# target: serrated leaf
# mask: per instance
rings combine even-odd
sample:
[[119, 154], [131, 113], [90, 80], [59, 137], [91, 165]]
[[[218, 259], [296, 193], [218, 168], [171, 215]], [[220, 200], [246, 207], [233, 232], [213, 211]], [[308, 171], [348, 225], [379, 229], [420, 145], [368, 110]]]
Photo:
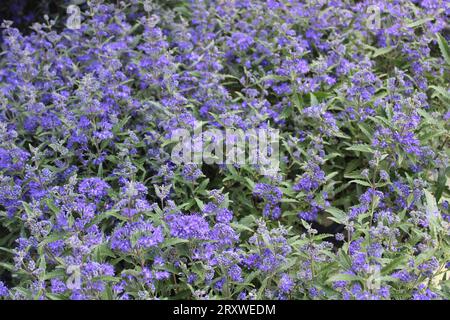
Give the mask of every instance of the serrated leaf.
[[390, 52], [395, 48], [393, 47], [385, 47], [383, 48], [379, 48], [375, 50], [372, 56], [373, 58], [386, 54]]
[[347, 216], [345, 212], [340, 209], [333, 207], [329, 207], [325, 209], [325, 211], [331, 214], [339, 223], [344, 224], [347, 218]]
[[346, 150], [353, 151], [357, 151], [369, 153], [374, 153], [374, 151], [369, 145], [365, 144], [356, 144], [358, 145], [353, 145], [347, 148], [346, 149]]
[[352, 180], [348, 183], [354, 183], [365, 186], [369, 187], [373, 187], [372, 186], [369, 182], [363, 180], [355, 179], [356, 180]]
[[438, 33], [437, 34], [437, 39], [440, 50], [443, 57], [447, 63], [448, 64], [450, 65], [450, 49], [448, 43], [444, 37]]

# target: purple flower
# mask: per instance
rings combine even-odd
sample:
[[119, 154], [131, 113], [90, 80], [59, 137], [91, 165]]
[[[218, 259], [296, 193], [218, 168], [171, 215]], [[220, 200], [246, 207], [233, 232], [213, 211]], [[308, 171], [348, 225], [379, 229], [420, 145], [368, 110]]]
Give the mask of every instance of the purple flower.
[[129, 252], [133, 249], [151, 249], [164, 241], [163, 231], [161, 226], [155, 227], [152, 223], [141, 220], [133, 223], [127, 223], [123, 226], [116, 228], [111, 237], [111, 249], [118, 250], [125, 252]]
[[216, 215], [216, 218], [217, 222], [225, 223], [229, 223], [233, 218], [233, 214], [230, 210], [225, 208], [220, 208], [222, 209], [219, 209]]
[[0, 281], [0, 297], [7, 297], [9, 295], [9, 291], [8, 289], [2, 281]]
[[78, 191], [82, 194], [95, 199], [99, 199], [102, 198], [107, 195], [108, 189], [110, 189], [110, 186], [105, 182], [101, 179], [97, 178], [84, 178], [80, 183], [78, 189]]
[[294, 286], [294, 282], [288, 274], [283, 274], [280, 279], [278, 287], [279, 287], [280, 291], [284, 293], [290, 293]]
[[240, 267], [236, 265], [232, 265], [228, 270], [228, 274], [233, 282], [242, 282], [243, 280], [242, 275], [242, 271]]
[[258, 183], [254, 186], [253, 193], [254, 195], [258, 197], [268, 201], [270, 204], [274, 205], [278, 203], [281, 199], [283, 194], [280, 188], [268, 184], [262, 183]]
[[51, 290], [53, 294], [60, 294], [64, 293], [67, 289], [66, 284], [62, 281], [59, 279], [53, 278], [55, 279], [51, 279]]
[[203, 218], [196, 214], [188, 215], [184, 215], [174, 214], [166, 217], [170, 230], [171, 236], [180, 238], [185, 239], [201, 239], [205, 240], [208, 239], [210, 231], [208, 222]]
[[182, 176], [188, 181], [195, 181], [203, 174], [196, 164], [185, 164], [182, 171]]

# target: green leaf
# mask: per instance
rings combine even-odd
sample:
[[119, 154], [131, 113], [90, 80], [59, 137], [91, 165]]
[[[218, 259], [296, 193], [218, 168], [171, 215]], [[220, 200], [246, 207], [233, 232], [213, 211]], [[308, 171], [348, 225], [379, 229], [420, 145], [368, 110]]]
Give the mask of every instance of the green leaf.
[[433, 194], [427, 190], [424, 190], [424, 192], [426, 200], [426, 206], [427, 214], [432, 215], [430, 216], [436, 215], [439, 211], [437, 205], [435, 196], [433, 196]]
[[232, 223], [231, 222], [231, 226], [234, 228], [238, 231], [245, 231], [243, 230], [247, 231], [252, 232], [255, 231], [249, 227], [242, 224]]
[[353, 145], [347, 148], [346, 149], [346, 150], [353, 151], [357, 151], [369, 153], [374, 153], [374, 151], [369, 145], [365, 144], [356, 144], [358, 145]]
[[436, 192], [435, 194], [436, 202], [440, 202], [439, 201], [445, 188], [446, 180], [447, 182], [446, 172], [449, 171], [450, 171], [450, 167], [448, 167], [447, 170], [440, 170], [439, 176], [438, 176]]
[[200, 210], [203, 210], [204, 206], [204, 204], [200, 199], [196, 198], [194, 198], [195, 202], [196, 202], [198, 207], [199, 207]]
[[260, 78], [260, 82], [266, 81], [269, 80], [285, 81], [289, 80], [289, 77], [285, 76], [278, 75], [272, 74], [268, 75], [267, 75]]
[[434, 90], [436, 92], [432, 95], [435, 96], [435, 94], [438, 94], [444, 98], [449, 99], [450, 101], [450, 94], [447, 90], [442, 87], [438, 86], [429, 86], [429, 88]]
[[407, 260], [407, 257], [405, 256], [401, 256], [397, 258], [392, 260], [389, 264], [384, 267], [383, 268], [381, 272], [384, 275], [389, 274], [393, 271], [397, 269], [397, 267]]
[[325, 209], [325, 211], [331, 214], [339, 223], [344, 224], [347, 218], [347, 216], [345, 212], [340, 209], [333, 207], [329, 207]]
[[46, 202], [47, 206], [49, 207], [52, 212], [56, 214], [59, 213], [60, 210], [56, 207], [51, 199], [47, 199]]
[[432, 17], [428, 17], [430, 18], [426, 18], [420, 19], [411, 23], [407, 24], [407, 27], [412, 28], [414, 28], [422, 25], [426, 23], [427, 22], [434, 20], [434, 18]]
[[49, 297], [49, 300], [61, 300], [66, 299], [63, 296], [55, 294], [49, 293], [47, 291], [46, 295], [48, 299]]
[[111, 216], [123, 221], [127, 221], [128, 219], [125, 217], [119, 214], [117, 210], [109, 210], [104, 213], [105, 216]]
[[0, 262], [0, 267], [1, 267], [5, 269], [10, 271], [14, 271], [15, 268], [14, 267], [12, 264]]
[[2, 247], [0, 247], [0, 251], [4, 251], [12, 254], [14, 253], [14, 250]]
[[357, 179], [353, 180], [352, 180], [348, 183], [354, 183], [365, 186], [369, 187], [373, 187], [372, 186], [369, 182]]
[[302, 103], [298, 94], [296, 93], [295, 92], [292, 96], [292, 101], [297, 109], [300, 111], [302, 110]]
[[355, 275], [349, 274], [338, 274], [330, 277], [326, 282], [346, 281], [361, 281], [364, 280], [360, 277]]
[[442, 55], [447, 63], [448, 64], [450, 65], [450, 49], [448, 43], [443, 36], [438, 33], [437, 34], [437, 39], [439, 47], [441, 51]]
[[372, 58], [373, 58], [386, 54], [390, 52], [395, 48], [393, 47], [383, 47], [385, 48], [380, 48], [376, 49], [372, 56]]
[[437, 236], [440, 225], [440, 215], [435, 196], [430, 192], [428, 190], [424, 190], [425, 197], [426, 201], [426, 211], [430, 224], [431, 235], [435, 238]]
[[367, 124], [362, 123], [358, 123], [358, 126], [360, 129], [368, 139], [369, 141], [372, 140], [373, 134], [371, 131], [372, 131]]
[[310, 97], [311, 105], [314, 106], [319, 104], [318, 101], [317, 97], [312, 93], [310, 93]]
[[250, 178], [246, 177], [245, 176], [245, 181], [246, 181], [251, 190], [253, 190], [253, 189], [255, 185], [255, 184]]
[[185, 239], [175, 238], [170, 238], [164, 242], [162, 246], [163, 248], [176, 245], [181, 243], [185, 243], [189, 242], [189, 241]]

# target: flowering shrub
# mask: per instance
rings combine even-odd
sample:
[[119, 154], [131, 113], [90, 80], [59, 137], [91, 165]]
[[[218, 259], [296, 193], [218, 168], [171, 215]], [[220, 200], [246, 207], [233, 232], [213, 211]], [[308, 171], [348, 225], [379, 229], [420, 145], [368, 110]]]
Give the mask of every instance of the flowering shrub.
[[[320, 0], [196, 0], [107, 2], [96, 0], [83, 5], [80, 28], [55, 28], [53, 19], [33, 24], [31, 33], [25, 36], [6, 21], [3, 25], [3, 46], [0, 67], [0, 299], [448, 299], [450, 295], [450, 198], [449, 159], [450, 97], [449, 2], [445, 0], [366, 0], [362, 1]], [[209, 130], [275, 128], [280, 132], [280, 164], [278, 172], [267, 175], [251, 164], [175, 163], [171, 157], [171, 136], [175, 129], [191, 130], [201, 124]]]
[[[0, 21], [5, 20], [9, 20], [13, 22], [15, 27], [18, 27], [23, 33], [29, 33], [29, 25], [37, 20], [43, 20], [44, 15], [53, 15], [59, 11], [63, 12], [65, 7], [72, 1], [70, 0], [3, 0], [0, 9]], [[75, 0], [81, 4], [85, 0]], [[0, 41], [2, 41], [2, 36], [0, 33]]]

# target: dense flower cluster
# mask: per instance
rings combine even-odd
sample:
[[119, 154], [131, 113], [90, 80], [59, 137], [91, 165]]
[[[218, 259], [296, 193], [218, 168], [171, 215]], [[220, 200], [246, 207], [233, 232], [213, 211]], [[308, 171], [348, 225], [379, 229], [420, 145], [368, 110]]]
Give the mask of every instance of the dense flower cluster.
[[[0, 299], [450, 299], [450, 110], [450, 56], [449, 41], [450, 2], [446, 0], [254, 0], [112, 1], [92, 0], [83, 2], [80, 29], [64, 27], [47, 17], [25, 36], [8, 21], [2, 23], [2, 52], [0, 56]], [[280, 133], [280, 168], [267, 175], [253, 164], [178, 164], [171, 159], [172, 135], [176, 129], [194, 130], [199, 124], [208, 129], [278, 129]]]

